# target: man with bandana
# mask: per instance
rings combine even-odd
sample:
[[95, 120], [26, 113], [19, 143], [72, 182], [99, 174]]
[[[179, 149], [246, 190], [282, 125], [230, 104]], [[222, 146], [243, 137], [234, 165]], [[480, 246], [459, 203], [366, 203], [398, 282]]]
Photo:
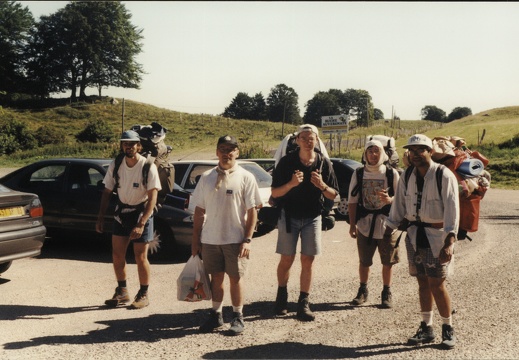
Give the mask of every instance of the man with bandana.
[[218, 158], [218, 165], [214, 168], [203, 173], [193, 193], [193, 199], [195, 207], [192, 246], [192, 255], [201, 254], [205, 269], [211, 278], [212, 308], [206, 321], [200, 326], [199, 332], [206, 333], [222, 328], [224, 324], [222, 311], [223, 305], [224, 289], [223, 285], [225, 274], [229, 277], [231, 299], [233, 310], [233, 317], [229, 331], [231, 335], [238, 335], [244, 331], [243, 310], [244, 296], [243, 283], [251, 249], [251, 242], [257, 219], [257, 207], [262, 204], [257, 182], [255, 176], [237, 164], [239, 153], [238, 143], [235, 137], [226, 135], [219, 138], [217, 143], [216, 154]]

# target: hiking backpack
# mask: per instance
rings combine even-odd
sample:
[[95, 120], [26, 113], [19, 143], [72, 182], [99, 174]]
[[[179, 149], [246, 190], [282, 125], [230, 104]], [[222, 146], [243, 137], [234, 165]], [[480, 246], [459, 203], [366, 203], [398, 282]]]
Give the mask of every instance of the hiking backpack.
[[[292, 152], [298, 149], [298, 146], [296, 142], [297, 137], [296, 133], [291, 133], [286, 136], [281, 142], [276, 151], [274, 156], [275, 162], [275, 167], [279, 163], [280, 159], [287, 154]], [[325, 157], [329, 158], [329, 156], [325, 146], [321, 139], [319, 138], [317, 143], [315, 147], [316, 152], [320, 153]]]
[[[149, 171], [152, 163], [156, 165], [162, 189], [158, 192], [157, 199], [157, 205], [163, 204], [167, 195], [173, 191], [174, 185], [174, 177], [175, 173], [173, 164], [168, 162], [169, 155], [172, 149], [171, 146], [165, 144], [164, 140], [166, 135], [167, 129], [156, 122], [152, 122], [151, 125], [135, 125], [130, 129], [138, 133], [142, 147], [140, 154], [146, 158], [146, 162], [142, 170], [143, 186], [147, 186]], [[121, 152], [115, 159], [115, 165], [113, 173], [115, 180], [115, 189], [119, 188], [119, 180], [118, 171], [125, 155]]]

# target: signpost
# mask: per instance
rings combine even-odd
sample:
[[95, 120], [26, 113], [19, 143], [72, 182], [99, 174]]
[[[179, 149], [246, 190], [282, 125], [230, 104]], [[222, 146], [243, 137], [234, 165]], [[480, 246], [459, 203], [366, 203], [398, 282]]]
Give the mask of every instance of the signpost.
[[343, 115], [339, 115], [321, 116], [321, 125], [323, 133], [324, 134], [347, 133], [349, 130], [349, 115], [341, 114]]

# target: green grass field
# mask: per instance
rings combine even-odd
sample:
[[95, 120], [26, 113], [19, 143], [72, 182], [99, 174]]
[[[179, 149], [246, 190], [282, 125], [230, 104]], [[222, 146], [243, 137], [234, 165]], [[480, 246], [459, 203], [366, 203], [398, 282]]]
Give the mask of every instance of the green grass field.
[[[45, 146], [41, 148], [17, 152], [8, 156], [0, 156], [0, 167], [15, 167], [24, 165], [43, 158], [60, 157], [114, 157], [118, 149], [117, 141], [110, 143], [77, 143], [75, 136], [91, 121], [107, 121], [113, 131], [116, 140], [123, 127], [127, 129], [136, 124], [147, 125], [154, 121], [168, 128], [166, 142], [178, 151], [196, 151], [212, 147], [219, 136], [229, 133], [236, 136], [242, 145], [241, 150], [242, 157], [249, 158], [270, 157], [284, 135], [294, 131], [297, 126], [286, 124], [245, 120], [237, 120], [206, 114], [191, 114], [174, 111], [132, 101], [124, 101], [124, 109], [122, 99], [118, 99], [119, 103], [112, 106], [109, 97], [92, 97], [86, 102], [68, 103], [69, 99], [54, 100], [51, 105], [22, 109], [0, 108], [0, 124], [6, 120], [13, 119], [23, 122], [33, 132], [43, 126], [48, 131], [61, 131], [66, 135], [63, 143]], [[406, 143], [408, 137], [415, 133], [423, 133], [432, 138], [436, 136], [458, 136], [464, 138], [470, 150], [478, 150], [491, 161], [487, 168], [493, 177], [491, 187], [510, 189], [519, 189], [519, 180], [516, 173], [519, 168], [518, 133], [517, 126], [519, 122], [519, 106], [488, 110], [447, 124], [421, 120], [407, 121], [400, 121], [393, 124], [388, 121], [378, 121], [370, 128], [356, 128], [340, 137], [323, 135], [323, 138], [331, 155], [360, 160], [364, 138], [370, 134], [382, 134], [395, 137], [398, 150]]]

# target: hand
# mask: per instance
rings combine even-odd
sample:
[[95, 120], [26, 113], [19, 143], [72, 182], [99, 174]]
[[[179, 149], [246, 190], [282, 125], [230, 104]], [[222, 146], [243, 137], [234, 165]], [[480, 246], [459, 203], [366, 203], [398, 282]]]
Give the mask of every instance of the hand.
[[194, 256], [201, 254], [202, 248], [202, 243], [199, 241], [195, 241], [197, 242], [192, 242], [191, 247], [191, 255]]
[[386, 205], [389, 204], [391, 204], [392, 200], [388, 193], [389, 188], [387, 189], [383, 189], [377, 192], [377, 195], [382, 203]]
[[249, 259], [251, 247], [250, 243], [242, 243], [240, 247], [239, 259], [240, 258], [246, 257], [248, 259]]
[[445, 264], [451, 261], [454, 247], [452, 243], [451, 245], [445, 245], [441, 250], [439, 256], [440, 264]]
[[292, 176], [292, 178], [290, 182], [292, 185], [292, 187], [295, 187], [299, 185], [304, 179], [304, 173], [299, 170], [296, 170]]
[[104, 221], [102, 220], [98, 220], [96, 223], [96, 232], [101, 233], [103, 233], [104, 229]]
[[321, 190], [322, 189], [326, 187], [326, 184], [324, 183], [322, 179], [322, 175], [316, 170], [311, 173], [311, 183], [319, 189]]
[[133, 240], [138, 239], [142, 236], [144, 228], [144, 226], [142, 226], [136, 225], [132, 230], [131, 234], [130, 232], [129, 240]]
[[349, 235], [350, 233], [351, 238], [357, 238], [356, 229], [356, 225], [351, 225], [350, 223]]

